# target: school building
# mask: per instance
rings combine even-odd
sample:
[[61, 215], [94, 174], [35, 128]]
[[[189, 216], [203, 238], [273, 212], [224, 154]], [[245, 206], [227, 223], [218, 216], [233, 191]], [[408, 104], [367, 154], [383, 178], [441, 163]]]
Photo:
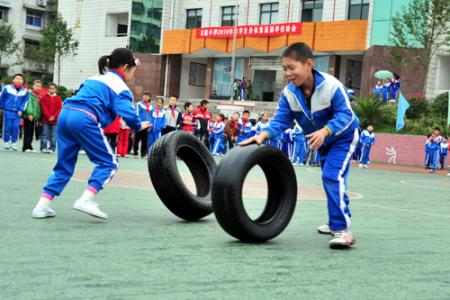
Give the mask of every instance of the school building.
[[[391, 22], [393, 16], [412, 0], [247, 0], [101, 0], [66, 0], [59, 2], [58, 10], [73, 29], [80, 44], [77, 56], [64, 59], [61, 74], [62, 84], [70, 88], [75, 88], [86, 78], [96, 73], [97, 59], [118, 47], [129, 47], [138, 54], [142, 64], [137, 73], [137, 77], [131, 85], [136, 97], [140, 97], [143, 91], [148, 90], [154, 94], [166, 95], [173, 94], [184, 100], [206, 99], [229, 100], [232, 93], [231, 63], [234, 50], [236, 55], [234, 79], [246, 77], [252, 86], [247, 100], [269, 103], [277, 100], [281, 90], [286, 83], [281, 64], [280, 55], [289, 44], [300, 41], [309, 44], [314, 51], [316, 68], [333, 75], [361, 96], [369, 95], [375, 83], [373, 75], [377, 70], [388, 69], [401, 75], [405, 95], [423, 94], [424, 72], [414, 62], [405, 67], [397, 66], [389, 53]], [[427, 94], [431, 97], [443, 90], [450, 89], [450, 56], [442, 54], [435, 57], [428, 78]], [[234, 46], [233, 25], [238, 25], [236, 44]]]

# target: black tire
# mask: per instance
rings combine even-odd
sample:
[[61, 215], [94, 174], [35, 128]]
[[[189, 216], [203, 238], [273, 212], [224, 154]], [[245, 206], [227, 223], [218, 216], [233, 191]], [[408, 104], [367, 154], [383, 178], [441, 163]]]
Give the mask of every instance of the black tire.
[[[272, 239], [281, 233], [291, 220], [295, 209], [297, 198], [297, 182], [294, 170], [290, 161], [283, 152], [269, 145], [252, 145], [244, 148], [236, 147], [229, 152], [220, 163], [216, 171], [213, 182], [212, 195], [213, 207], [216, 218], [223, 229], [232, 236], [244, 242], [259, 243]], [[268, 184], [268, 195], [266, 205], [261, 215], [255, 221], [250, 218], [245, 210], [242, 198], [242, 190], [245, 179], [249, 171], [256, 165], [260, 166], [264, 173]]]
[[[217, 166], [215, 161], [207, 148], [194, 136], [186, 132], [178, 131], [166, 134], [153, 145], [150, 152], [148, 162], [148, 167], [151, 181], [159, 197], [167, 208], [178, 217], [188, 221], [196, 221], [212, 213], [212, 208], [211, 193], [213, 176]], [[179, 173], [177, 166], [177, 157], [185, 162], [193, 176], [197, 192], [197, 195], [193, 194], [185, 185]]]

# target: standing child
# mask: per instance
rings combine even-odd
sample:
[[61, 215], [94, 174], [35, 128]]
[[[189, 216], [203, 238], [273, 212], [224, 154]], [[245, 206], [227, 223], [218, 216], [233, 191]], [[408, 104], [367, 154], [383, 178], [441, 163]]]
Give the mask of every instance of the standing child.
[[261, 144], [267, 139], [278, 134], [291, 127], [293, 119], [297, 120], [307, 136], [310, 147], [318, 150], [322, 171], [322, 179], [327, 198], [329, 218], [328, 223], [318, 228], [319, 233], [332, 235], [329, 245], [332, 248], [346, 248], [352, 246], [356, 241], [349, 229], [351, 216], [347, 191], [347, 178], [350, 166], [349, 162], [358, 140], [358, 119], [351, 108], [349, 99], [341, 82], [332, 76], [314, 69], [313, 53], [309, 46], [304, 43], [296, 43], [291, 45], [283, 52], [282, 59], [283, 67], [289, 83], [283, 91], [275, 117], [271, 121], [271, 125], [261, 134], [241, 144], [245, 145], [255, 143]]
[[33, 218], [55, 217], [55, 211], [49, 207], [53, 198], [60, 195], [73, 174], [79, 150], [83, 149], [91, 162], [95, 165], [94, 171], [88, 181], [88, 185], [82, 195], [75, 203], [72, 208], [98, 218], [107, 219], [107, 214], [100, 210], [97, 203], [93, 201], [95, 195], [109, 183], [118, 168], [118, 163], [116, 157], [108, 144], [101, 128], [109, 125], [119, 114], [134, 130], [143, 130], [149, 126], [148, 122], [141, 122], [132, 105], [133, 97], [131, 92], [125, 83], [133, 79], [136, 68], [136, 62], [134, 56], [128, 49], [120, 48], [115, 50], [108, 56], [101, 57], [98, 63], [100, 74], [85, 81], [81, 86], [77, 94], [65, 100], [64, 107], [59, 118], [59, 125], [57, 129], [57, 137], [58, 145], [57, 162], [38, 202], [32, 213]]
[[446, 159], [448, 151], [449, 144], [448, 141], [448, 137], [444, 137], [446, 138], [443, 138], [440, 146], [440, 167], [442, 171], [445, 167]]
[[383, 99], [383, 85], [381, 80], [378, 80], [376, 85], [375, 86], [373, 91], [376, 98], [380, 100], [381, 102]]
[[293, 136], [293, 132], [292, 128], [289, 128], [285, 130], [282, 136], [281, 145], [280, 151], [281, 149], [291, 161], [292, 159], [292, 152]]
[[212, 120], [211, 115], [209, 111], [208, 112], [209, 105], [209, 101], [205, 99], [200, 102], [200, 106], [195, 109], [193, 113], [196, 125], [196, 127], [194, 130], [195, 134], [200, 140], [208, 149], [210, 148], [209, 133], [209, 120]]
[[[152, 116], [153, 108], [151, 104], [152, 95], [148, 92], [144, 92], [143, 97], [142, 95], [142, 100], [137, 103], [136, 108], [136, 112], [140, 118], [143, 122], [145, 121], [151, 124], [152, 120]], [[140, 154], [142, 159], [147, 156], [148, 143], [148, 139], [149, 133], [146, 131], [140, 131], [135, 133], [134, 145], [133, 146], [134, 157], [137, 159], [138, 155], [139, 143], [140, 145]]]
[[387, 79], [386, 79], [383, 86], [383, 100], [386, 104], [389, 101], [392, 93], [392, 85], [391, 80]]
[[169, 99], [169, 106], [165, 109], [166, 117], [166, 126], [163, 131], [163, 135], [176, 130], [180, 128], [181, 126], [181, 120], [182, 114], [180, 110], [177, 106], [178, 102], [178, 100], [176, 96], [170, 96]]
[[163, 107], [164, 102], [162, 97], [157, 97], [155, 104], [155, 107], [152, 113], [152, 117], [151, 122], [152, 125], [149, 131], [148, 136], [147, 153], [150, 149], [153, 144], [161, 137], [163, 129], [166, 127], [166, 115], [164, 110]]
[[224, 114], [220, 113], [216, 115], [216, 121], [212, 127], [212, 133], [214, 137], [214, 143], [212, 151], [213, 156], [224, 153], [224, 129], [225, 131]]
[[[50, 83], [48, 87], [48, 93], [44, 95], [41, 101], [41, 116], [42, 132], [40, 150], [45, 153], [54, 153], [56, 150], [56, 129], [58, 117], [61, 111], [62, 107], [62, 102], [60, 97], [56, 94], [57, 88], [56, 84]], [[50, 143], [50, 149], [48, 149], [48, 140]]]
[[261, 118], [259, 122], [257, 123], [256, 132], [258, 134], [259, 134], [265, 130], [270, 124], [269, 117], [268, 113], [263, 112], [262, 114], [261, 112]]
[[38, 97], [42, 88], [42, 83], [37, 80], [33, 82], [32, 90], [29, 90], [29, 100], [25, 111], [23, 115], [24, 123], [24, 136], [22, 152], [37, 152], [33, 148], [32, 144], [35, 130], [35, 123], [40, 121], [41, 110], [39, 102]]
[[234, 112], [232, 117], [230, 118], [226, 121], [225, 132], [225, 137], [226, 143], [228, 147], [228, 150], [231, 150], [234, 146], [237, 139], [238, 131], [238, 121], [240, 117], [240, 116], [239, 112]]
[[369, 124], [366, 129], [362, 131], [360, 140], [362, 144], [361, 156], [359, 168], [368, 168], [368, 164], [370, 160], [370, 154], [372, 145], [375, 143], [375, 135], [373, 132], [374, 129], [372, 125]]
[[427, 139], [425, 143], [425, 161], [424, 165], [425, 169], [430, 169], [431, 167], [431, 161], [430, 157], [431, 149], [431, 138], [432, 134], [428, 134], [427, 137]]
[[393, 78], [391, 83], [392, 83], [391, 95], [390, 98], [395, 101], [396, 99], [397, 101], [399, 91], [401, 87], [400, 77], [401, 76], [395, 73], [394, 74], [394, 78]]
[[434, 130], [432, 135], [430, 139], [430, 162], [431, 164], [430, 169], [431, 167], [430, 173], [434, 173], [434, 172], [437, 168], [439, 161], [439, 157], [440, 145], [443, 139], [441, 135], [440, 127], [436, 127]]
[[245, 110], [242, 115], [242, 118], [239, 120], [238, 125], [239, 133], [237, 141], [239, 143], [251, 137], [252, 129], [252, 125], [249, 119], [250, 117], [250, 112], [247, 110]]
[[8, 150], [11, 149], [17, 152], [17, 143], [19, 136], [19, 132], [22, 113], [25, 111], [29, 98], [29, 94], [26, 88], [23, 86], [24, 78], [22, 74], [15, 74], [13, 77], [13, 84], [6, 86], [2, 91], [0, 98], [0, 110], [4, 110], [4, 124], [3, 130], [4, 148]]
[[186, 102], [184, 106], [184, 108], [185, 112], [182, 114], [181, 121], [182, 127], [182, 131], [187, 131], [185, 132], [193, 133], [194, 128], [195, 124], [194, 117], [192, 113], [193, 109], [193, 106], [191, 102]]
[[297, 123], [296, 125], [293, 132], [294, 145], [293, 156], [293, 160], [292, 158], [293, 165], [297, 165], [297, 161], [302, 167], [304, 164], [304, 157], [306, 150], [306, 139], [302, 128]]
[[130, 128], [123, 119], [124, 118], [120, 118], [120, 129], [117, 142], [117, 155], [121, 157], [128, 157], [128, 148], [130, 132]]
[[106, 127], [103, 131], [110, 145], [113, 152], [114, 153], [116, 153], [118, 135], [120, 131], [120, 116], [117, 116], [113, 123]]

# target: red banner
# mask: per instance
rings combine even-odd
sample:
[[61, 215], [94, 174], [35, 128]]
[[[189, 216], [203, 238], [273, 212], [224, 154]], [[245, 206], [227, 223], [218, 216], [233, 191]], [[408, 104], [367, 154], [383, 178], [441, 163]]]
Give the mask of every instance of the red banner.
[[[236, 26], [237, 34], [237, 38], [244, 37], [264, 37], [277, 36], [289, 34], [290, 35], [294, 35], [301, 34], [302, 30], [302, 23], [283, 23], [279, 24], [273, 24], [251, 25]], [[225, 26], [223, 27], [205, 27], [196, 29], [196, 38], [234, 38], [234, 26]]]

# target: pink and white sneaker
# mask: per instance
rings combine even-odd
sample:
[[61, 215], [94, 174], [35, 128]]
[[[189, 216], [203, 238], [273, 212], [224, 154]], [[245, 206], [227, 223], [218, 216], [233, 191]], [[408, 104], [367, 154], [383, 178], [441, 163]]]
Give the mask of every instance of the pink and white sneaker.
[[356, 238], [352, 235], [352, 233], [346, 230], [341, 230], [343, 231], [333, 231], [332, 234], [332, 238], [329, 243], [330, 248], [335, 249], [343, 249], [352, 247], [356, 242]]

